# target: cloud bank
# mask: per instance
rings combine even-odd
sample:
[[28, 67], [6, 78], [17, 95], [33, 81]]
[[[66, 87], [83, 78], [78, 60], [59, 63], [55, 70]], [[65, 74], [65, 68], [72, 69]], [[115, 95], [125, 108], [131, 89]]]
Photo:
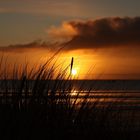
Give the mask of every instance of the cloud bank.
[[140, 49], [140, 17], [136, 17], [132, 18], [128, 17], [123, 18], [117, 17], [113, 17], [111, 18], [104, 18], [93, 20], [86, 20], [88, 21], [80, 20], [66, 21], [62, 23], [62, 25], [58, 27], [53, 26], [49, 29], [47, 31], [48, 35], [54, 39], [54, 42], [57, 42], [56, 44], [50, 43], [51, 44], [36, 42], [37, 41], [28, 44], [18, 45], [14, 45], [6, 47], [0, 47], [0, 51], [13, 51], [20, 52], [27, 51], [30, 49], [51, 49], [49, 50], [59, 49], [61, 46], [57, 41], [61, 41], [63, 47], [65, 44], [65, 48], [66, 50], [87, 49], [93, 49], [105, 47], [116, 47], [121, 46], [130, 47], [128, 46], [135, 47], [139, 47]]
[[115, 18], [104, 18], [95, 20], [81, 21], [71, 21], [67, 23], [74, 31], [75, 29], [76, 35], [75, 33], [71, 40], [71, 41], [68, 42], [68, 44], [70, 48], [69, 49], [88, 48], [102, 47], [113, 46], [127, 46], [131, 45], [138, 46], [140, 45], [140, 17], [131, 18], [129, 17], [123, 18], [117, 17], [113, 17]]
[[51, 47], [47, 43], [40, 40], [35, 40], [35, 41], [25, 44], [18, 44], [6, 46], [1, 47], [3, 46], [0, 47], [0, 52], [5, 52], [18, 53], [22, 53], [32, 51], [44, 49], [51, 50]]

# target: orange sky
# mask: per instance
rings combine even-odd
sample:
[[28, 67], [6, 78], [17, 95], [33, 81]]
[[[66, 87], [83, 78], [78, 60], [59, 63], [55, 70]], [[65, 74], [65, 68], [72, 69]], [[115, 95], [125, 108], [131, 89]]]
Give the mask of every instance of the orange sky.
[[123, 17], [125, 18], [117, 17], [103, 18], [92, 20], [80, 20], [64, 21], [61, 25], [57, 26], [53, 26], [46, 30], [49, 36], [50, 42], [46, 42], [39, 40], [30, 43], [24, 44], [10, 45], [8, 46], [0, 47], [0, 56], [4, 56], [4, 62], [7, 56], [7, 64], [11, 65], [17, 63], [24, 65], [28, 62], [32, 66], [35, 64], [43, 64], [54, 54], [62, 47], [63, 48], [56, 56], [54, 60], [59, 67], [63, 69], [68, 66], [71, 62], [71, 58], [74, 57], [74, 64], [73, 69], [77, 69], [77, 73], [76, 77], [79, 77], [79, 79], [132, 79], [140, 79], [140, 62], [139, 64], [140, 56], [139, 54], [140, 50], [140, 42], [139, 38], [140, 34], [140, 27], [139, 29], [140, 21], [140, 17]]
[[[99, 79], [97, 78], [104, 79], [136, 79], [134, 78], [139, 79], [140, 67], [139, 61], [140, 57], [139, 54], [139, 50], [138, 48], [137, 53], [131, 48], [127, 49], [122, 47], [114, 49], [112, 46], [112, 48], [105, 49], [107, 48], [102, 48], [94, 50], [90, 49], [87, 50], [81, 49], [70, 51], [62, 51], [55, 57], [54, 62], [56, 61], [56, 67], [58, 64], [60, 69], [62, 66], [62, 69], [66, 68], [71, 62], [71, 58], [74, 57], [74, 64], [73, 69], [77, 69], [77, 73], [76, 77], [80, 79]], [[28, 62], [29, 63], [31, 67], [32, 66], [38, 63], [38, 64], [42, 64], [46, 62], [47, 61], [49, 57], [53, 55], [53, 53], [48, 51], [47, 49], [30, 49], [30, 50], [23, 52], [14, 52], [4, 53], [5, 59], [7, 55], [7, 62], [11, 65], [15, 63], [18, 63], [23, 65]]]

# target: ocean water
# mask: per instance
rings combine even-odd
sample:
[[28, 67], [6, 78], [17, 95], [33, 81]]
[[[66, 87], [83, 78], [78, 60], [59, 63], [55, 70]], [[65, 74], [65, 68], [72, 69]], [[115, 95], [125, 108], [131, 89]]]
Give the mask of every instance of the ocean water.
[[[65, 92], [65, 93], [70, 91], [71, 97], [72, 98], [76, 98], [78, 93], [79, 94], [78, 98], [81, 100], [83, 98], [88, 94], [88, 98], [90, 102], [97, 100], [103, 103], [112, 102], [117, 105], [119, 105], [123, 104], [125, 106], [135, 106], [140, 107], [140, 80], [67, 80], [69, 81], [64, 80], [60, 80], [56, 81], [52, 80], [45, 81], [41, 80], [43, 81], [39, 81], [35, 88], [36, 92], [40, 92], [42, 89], [43, 93], [44, 91], [43, 95], [46, 92], [50, 92], [54, 90], [54, 92], [58, 92], [58, 94]], [[32, 93], [36, 81], [31, 80], [23, 84], [22, 81], [18, 80], [1, 80], [0, 83], [0, 97], [2, 98], [6, 91], [7, 93], [7, 97], [9, 94], [9, 98], [11, 96], [13, 92], [17, 93], [21, 90], [21, 86], [27, 86], [28, 88], [28, 94]], [[24, 97], [25, 88], [22, 87], [22, 93]], [[42, 88], [42, 85], [46, 85], [44, 87], [43, 91]]]
[[[44, 96], [46, 91], [47, 92], [51, 92], [53, 91], [60, 95], [61, 94], [65, 92], [67, 94], [69, 91], [72, 99], [73, 101], [77, 96], [78, 93], [78, 101], [82, 101], [85, 97], [85, 95], [88, 95], [88, 100], [89, 102], [93, 102], [97, 101], [101, 103], [99, 104], [104, 106], [107, 104], [111, 104], [111, 103], [115, 106], [113, 107], [121, 106], [124, 108], [140, 109], [140, 80], [56, 80], [49, 80], [45, 81], [42, 80], [38, 82], [36, 86], [35, 87], [36, 82], [37, 81], [30, 80], [23, 84], [22, 81], [18, 80], [1, 80], [0, 83], [0, 97], [2, 100], [5, 95], [5, 91], [6, 92], [6, 96], [10, 99], [12, 96], [14, 99], [13, 93], [13, 91], [16, 96], [16, 93], [21, 92], [21, 86], [25, 86], [23, 87], [25, 88], [22, 87], [22, 95], [21, 95], [24, 99], [25, 93], [25, 89], [27, 93], [27, 89], [24, 87], [28, 87], [28, 97], [31, 96], [32, 92], [35, 88], [36, 92], [39, 92], [39, 94], [43, 94], [41, 93], [42, 91]], [[46, 85], [43, 87], [43, 91], [42, 89], [42, 85]]]
[[[89, 106], [92, 106], [93, 111], [95, 108], [100, 110], [104, 112], [110, 112], [108, 113], [111, 121], [112, 119], [112, 113], [114, 117], [114, 119], [118, 118], [120, 125], [122, 120], [123, 120], [123, 124], [127, 124], [127, 127], [137, 130], [140, 130], [140, 80], [76, 80], [70, 81], [60, 80], [56, 81], [52, 80], [44, 81], [39, 81], [36, 86], [35, 82], [37, 81], [26, 81], [23, 85], [22, 81], [16, 80], [9, 80], [5, 81], [1, 80], [0, 83], [0, 103], [3, 104], [7, 103], [12, 104], [14, 99], [17, 99], [17, 95], [19, 97], [23, 104], [26, 99], [27, 103], [32, 97], [32, 94], [35, 87], [36, 91], [36, 99], [40, 98], [39, 94], [45, 96], [46, 92], [50, 94], [51, 94], [52, 91], [56, 93], [56, 96], [61, 97], [58, 95], [66, 94], [70, 95], [70, 102], [72, 103], [76, 100], [77, 109], [81, 105], [82, 101], [86, 100]], [[28, 87], [28, 91], [25, 90], [26, 85]], [[42, 91], [42, 85], [46, 85], [45, 86]], [[25, 87], [24, 88], [23, 87], [21, 91], [21, 86]], [[21, 94], [19, 96], [19, 93], [23, 93]]]

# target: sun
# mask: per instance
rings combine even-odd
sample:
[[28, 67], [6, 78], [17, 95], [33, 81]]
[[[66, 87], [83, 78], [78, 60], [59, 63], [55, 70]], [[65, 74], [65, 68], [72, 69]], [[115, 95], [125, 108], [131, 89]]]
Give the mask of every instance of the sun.
[[72, 69], [72, 75], [76, 75], [77, 74], [77, 70], [76, 69]]

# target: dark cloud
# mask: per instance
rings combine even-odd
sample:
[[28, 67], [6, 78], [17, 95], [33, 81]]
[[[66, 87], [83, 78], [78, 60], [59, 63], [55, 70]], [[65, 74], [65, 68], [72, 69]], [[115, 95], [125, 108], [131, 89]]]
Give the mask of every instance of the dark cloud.
[[20, 53], [27, 52], [40, 49], [46, 49], [50, 50], [51, 49], [48, 43], [44, 42], [40, 40], [37, 40], [30, 43], [24, 44], [9, 45], [9, 46], [0, 47], [0, 51], [3, 52], [9, 52], [12, 53], [10, 52], [16, 53]]
[[[79, 21], [76, 20], [62, 23], [62, 26], [56, 27], [54, 27], [49, 30], [49, 34], [55, 38], [54, 42], [56, 42], [57, 43], [47, 43], [40, 40], [35, 41], [27, 44], [20, 45], [11, 45], [7, 47], [0, 47], [0, 51], [7, 52], [25, 52], [30, 50], [41, 49], [46, 49], [50, 51], [55, 51], [60, 48], [65, 48], [65, 50], [84, 49], [91, 49], [104, 47], [115, 46], [128, 46], [139, 47], [140, 45], [140, 17], [131, 18], [129, 17], [122, 18], [118, 17], [113, 17], [115, 18], [105, 18], [93, 20], [83, 21], [79, 20]], [[61, 40], [66, 40], [62, 44], [64, 45], [60, 45], [60, 42], [57, 42], [57, 39], [59, 40], [61, 37]]]
[[127, 17], [125, 18], [116, 17], [112, 18], [104, 18], [95, 20], [83, 21], [72, 21], [68, 22], [73, 28], [78, 33], [67, 43], [69, 47], [68, 46], [69, 49], [88, 48], [100, 47], [109, 46], [120, 46], [124, 45], [128, 46], [129, 45], [133, 45], [137, 46], [140, 45], [140, 17], [131, 18]]

